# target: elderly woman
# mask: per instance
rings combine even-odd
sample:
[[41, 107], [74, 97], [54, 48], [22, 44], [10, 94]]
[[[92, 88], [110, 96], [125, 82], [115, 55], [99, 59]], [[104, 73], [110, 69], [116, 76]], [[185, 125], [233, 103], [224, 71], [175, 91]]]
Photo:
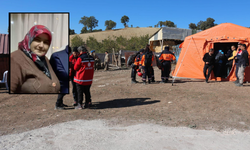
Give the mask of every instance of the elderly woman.
[[13, 93], [59, 93], [60, 88], [60, 84], [58, 79], [53, 70], [49, 62], [47, 57], [45, 56], [50, 46], [52, 39], [51, 33], [45, 26], [41, 25], [34, 25], [26, 35], [24, 39], [18, 44], [18, 50], [12, 53], [11, 54], [11, 69], [10, 76], [11, 74], [10, 92]]

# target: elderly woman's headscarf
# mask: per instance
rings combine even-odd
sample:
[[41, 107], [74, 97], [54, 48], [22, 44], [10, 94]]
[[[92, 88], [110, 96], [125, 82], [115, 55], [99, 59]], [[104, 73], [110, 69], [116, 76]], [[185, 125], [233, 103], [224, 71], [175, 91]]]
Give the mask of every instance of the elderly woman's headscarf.
[[22, 50], [28, 57], [32, 59], [35, 64], [36, 64], [38, 68], [44, 72], [50, 79], [51, 77], [50, 73], [49, 71], [45, 64], [41, 61], [40, 57], [34, 53], [30, 50], [30, 46], [32, 42], [34, 39], [35, 38], [43, 33], [48, 35], [49, 37], [49, 46], [51, 43], [52, 38], [51, 33], [45, 26], [41, 25], [34, 25], [26, 35], [24, 39], [20, 42], [19, 42], [18, 46], [19, 50]]

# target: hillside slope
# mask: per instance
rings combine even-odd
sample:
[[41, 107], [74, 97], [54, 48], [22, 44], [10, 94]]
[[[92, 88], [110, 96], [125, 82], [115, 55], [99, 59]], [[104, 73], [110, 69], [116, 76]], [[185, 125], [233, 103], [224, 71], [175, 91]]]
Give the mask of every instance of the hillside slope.
[[157, 32], [160, 28], [126, 28], [122, 29], [115, 30], [103, 31], [90, 33], [80, 34], [70, 35], [70, 41], [74, 36], [79, 35], [85, 42], [88, 38], [89, 37], [94, 37], [99, 42], [101, 42], [103, 40], [109, 38], [107, 37], [113, 38], [113, 36], [118, 36], [116, 37], [122, 36], [129, 39], [134, 36], [144, 36], [148, 34], [150, 36]]

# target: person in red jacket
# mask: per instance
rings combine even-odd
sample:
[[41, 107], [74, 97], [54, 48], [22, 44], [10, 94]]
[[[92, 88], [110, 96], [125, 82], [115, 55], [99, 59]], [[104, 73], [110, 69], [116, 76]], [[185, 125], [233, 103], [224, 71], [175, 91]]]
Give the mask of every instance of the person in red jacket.
[[77, 96], [78, 96], [76, 87], [76, 83], [74, 81], [74, 77], [76, 73], [75, 69], [74, 71], [74, 66], [79, 56], [79, 53], [77, 49], [79, 47], [74, 47], [73, 50], [72, 54], [69, 58], [70, 67], [69, 67], [70, 69], [69, 76], [72, 83], [72, 87], [73, 87], [72, 91], [74, 100], [74, 102], [73, 106], [77, 106]]
[[78, 52], [79, 50], [80, 55], [76, 62], [74, 66], [74, 70], [76, 70], [76, 74], [74, 78], [74, 81], [76, 84], [78, 96], [78, 102], [76, 107], [75, 105], [75, 109], [83, 109], [83, 94], [85, 94], [85, 103], [84, 108], [87, 108], [91, 106], [91, 101], [90, 86], [91, 88], [94, 72], [94, 58], [89, 54], [87, 49], [83, 46], [79, 46], [81, 47], [78, 47]]

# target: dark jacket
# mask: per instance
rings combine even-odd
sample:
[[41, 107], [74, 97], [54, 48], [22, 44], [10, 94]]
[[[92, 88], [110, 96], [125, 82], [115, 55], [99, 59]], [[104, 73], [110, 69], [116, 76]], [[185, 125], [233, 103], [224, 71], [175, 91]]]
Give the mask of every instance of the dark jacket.
[[245, 67], [249, 65], [249, 60], [248, 55], [249, 55], [247, 50], [242, 50], [244, 51], [239, 51], [236, 56], [237, 57], [236, 61], [235, 61], [237, 66], [243, 65]]
[[69, 73], [68, 52], [68, 46], [65, 46], [67, 47], [63, 50], [58, 52], [53, 53], [50, 59], [50, 63], [52, 67], [60, 82], [61, 87], [60, 92], [61, 93], [69, 94]]
[[206, 53], [203, 58], [204, 63], [205, 62], [209, 62], [210, 63], [206, 65], [214, 65], [215, 61], [215, 55], [214, 54], [210, 56], [209, 53]]

